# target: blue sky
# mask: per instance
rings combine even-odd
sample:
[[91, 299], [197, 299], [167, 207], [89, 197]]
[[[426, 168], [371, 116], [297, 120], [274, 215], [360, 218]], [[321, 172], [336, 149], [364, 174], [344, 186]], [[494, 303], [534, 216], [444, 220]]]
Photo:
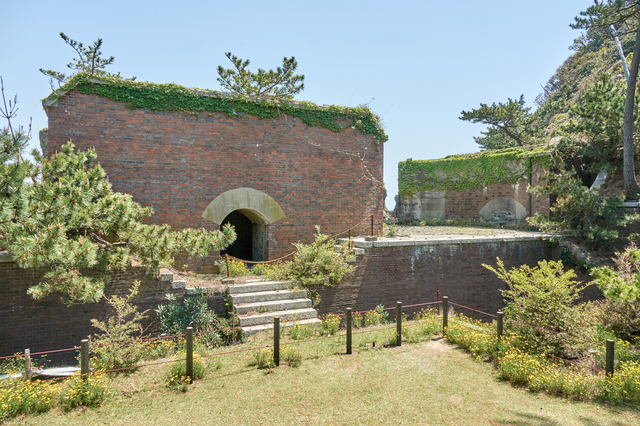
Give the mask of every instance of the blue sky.
[[590, 0], [539, 0], [534, 2], [513, 0], [455, 1], [332, 1], [314, 2], [292, 1], [155, 1], [61, 2], [15, 0], [4, 4], [0, 29], [0, 75], [11, 98], [18, 93], [20, 110], [17, 123], [27, 124], [32, 116], [35, 146], [37, 131], [48, 125], [40, 100], [50, 93], [48, 79], [37, 71], [41, 68], [64, 71], [74, 52], [58, 36], [61, 31], [86, 45], [102, 37], [104, 56], [115, 56], [115, 63], [107, 70], [158, 83], [171, 82], [190, 87], [218, 89], [216, 67], [230, 65], [223, 53], [229, 51], [252, 62], [250, 68], [276, 68], [285, 56], [295, 56], [299, 64], [298, 72], [305, 75], [305, 90], [296, 98], [322, 104], [357, 105], [366, 104], [381, 117], [390, 140], [385, 145], [385, 184], [389, 194], [386, 203], [391, 210], [394, 206], [393, 197], [397, 192], [397, 163], [408, 158], [431, 159], [479, 150], [473, 139], [484, 127], [458, 120], [461, 111], [523, 95], [530, 106], [546, 81], [570, 54], [569, 46], [580, 33], [568, 27], [578, 13], [594, 3]]

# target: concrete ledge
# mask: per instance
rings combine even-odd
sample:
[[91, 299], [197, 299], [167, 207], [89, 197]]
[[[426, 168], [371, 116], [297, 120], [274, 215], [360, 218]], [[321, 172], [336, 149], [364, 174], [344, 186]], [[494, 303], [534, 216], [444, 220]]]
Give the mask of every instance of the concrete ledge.
[[366, 241], [361, 237], [353, 239], [354, 247], [365, 249], [376, 247], [395, 247], [418, 246], [449, 245], [472, 244], [512, 242], [543, 241], [549, 240], [554, 235], [541, 233], [537, 235], [507, 235], [485, 236], [479, 236], [457, 235], [453, 236], [441, 235], [423, 238], [410, 238], [406, 237], [394, 238], [381, 237], [376, 241]]

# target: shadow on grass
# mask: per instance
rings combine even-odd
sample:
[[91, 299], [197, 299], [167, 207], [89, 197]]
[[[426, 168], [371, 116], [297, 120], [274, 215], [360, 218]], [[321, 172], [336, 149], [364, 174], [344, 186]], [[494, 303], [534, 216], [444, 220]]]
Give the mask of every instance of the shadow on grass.
[[[563, 426], [564, 422], [551, 419], [546, 416], [527, 413], [521, 413], [508, 410], [504, 411], [516, 418], [512, 420], [495, 421], [494, 424], [502, 425], [535, 426]], [[581, 423], [588, 426], [599, 426], [603, 424], [601, 421], [593, 419], [587, 416], [583, 417], [582, 416], [577, 420]], [[614, 420], [612, 417], [611, 421], [606, 423], [607, 425], [625, 426], [629, 424], [629, 423], [623, 420]], [[608, 408], [614, 411], [616, 415], [621, 415], [625, 411], [633, 412], [636, 410], [619, 410], [609, 406]]]

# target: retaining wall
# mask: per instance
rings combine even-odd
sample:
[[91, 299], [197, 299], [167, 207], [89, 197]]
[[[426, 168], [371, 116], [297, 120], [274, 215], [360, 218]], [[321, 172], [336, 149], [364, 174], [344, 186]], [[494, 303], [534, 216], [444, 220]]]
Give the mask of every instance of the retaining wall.
[[505, 288], [505, 283], [497, 278], [495, 274], [482, 266], [483, 262], [496, 267], [496, 257], [502, 259], [507, 269], [525, 264], [533, 266], [542, 260], [554, 259], [556, 253], [542, 237], [513, 237], [507, 238], [458, 237], [435, 240], [403, 240], [367, 242], [356, 240], [356, 247], [365, 247], [365, 253], [357, 262], [358, 268], [335, 287], [322, 288], [318, 291], [322, 300], [318, 307], [320, 313], [344, 313], [349, 306], [355, 311], [370, 310], [381, 304], [387, 307], [395, 306], [397, 301], [409, 305], [434, 301], [438, 290], [452, 302], [493, 314], [503, 306], [500, 290]]

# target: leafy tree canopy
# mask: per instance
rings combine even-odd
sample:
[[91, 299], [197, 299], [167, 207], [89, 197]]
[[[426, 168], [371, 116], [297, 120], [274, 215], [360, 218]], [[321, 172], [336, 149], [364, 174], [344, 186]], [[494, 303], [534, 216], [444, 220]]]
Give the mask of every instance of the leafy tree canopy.
[[292, 97], [304, 89], [304, 75], [293, 75], [298, 65], [294, 57], [288, 58], [284, 57], [282, 67], [278, 67], [275, 71], [271, 70], [266, 71], [259, 68], [256, 74], [246, 69], [250, 62], [249, 60], [243, 60], [237, 57], [230, 52], [226, 52], [226, 57], [233, 63], [233, 68], [229, 69], [218, 66], [218, 72], [219, 76], [217, 79], [223, 89], [235, 94], [239, 94], [259, 98], [272, 97], [282, 99], [294, 99]]
[[509, 97], [506, 103], [480, 104], [480, 108], [461, 112], [461, 120], [473, 123], [480, 123], [488, 125], [487, 132], [481, 132], [482, 137], [474, 137], [475, 141], [484, 149], [501, 149], [536, 144], [540, 142], [537, 138], [538, 134], [535, 124], [535, 117], [525, 105], [524, 95], [521, 95], [519, 99], [513, 100]]
[[29, 289], [28, 293], [37, 299], [53, 294], [60, 294], [65, 303], [80, 303], [95, 302], [100, 299], [113, 271], [125, 269], [134, 262], [144, 265], [148, 272], [156, 272], [157, 268], [171, 264], [174, 253], [185, 252], [192, 256], [204, 256], [211, 252], [223, 249], [235, 240], [235, 233], [231, 226], [212, 233], [201, 229], [172, 230], [168, 225], [143, 224], [142, 220], [152, 214], [151, 208], [146, 208], [133, 201], [130, 195], [114, 192], [103, 169], [95, 164], [96, 154], [94, 150], [75, 152], [72, 142], [65, 144], [61, 152], [46, 160], [34, 150], [34, 161], [27, 160], [20, 154], [28, 140], [28, 136], [13, 129], [11, 122], [16, 110], [5, 105], [0, 111], [9, 124], [2, 132], [0, 161], [0, 247], [12, 251], [19, 267], [36, 269], [43, 274], [41, 282]]
[[120, 73], [114, 74], [105, 71], [106, 66], [113, 64], [115, 58], [112, 56], [103, 59], [101, 49], [103, 41], [100, 37], [91, 46], [86, 46], [82, 43], [70, 38], [61, 31], [60, 35], [64, 42], [74, 50], [76, 55], [73, 59], [67, 66], [73, 73], [67, 74], [52, 70], [47, 70], [40, 68], [39, 71], [50, 78], [50, 83], [52, 90], [55, 90], [54, 83], [59, 87], [70, 79], [74, 75], [80, 73], [103, 76], [120, 77]]

